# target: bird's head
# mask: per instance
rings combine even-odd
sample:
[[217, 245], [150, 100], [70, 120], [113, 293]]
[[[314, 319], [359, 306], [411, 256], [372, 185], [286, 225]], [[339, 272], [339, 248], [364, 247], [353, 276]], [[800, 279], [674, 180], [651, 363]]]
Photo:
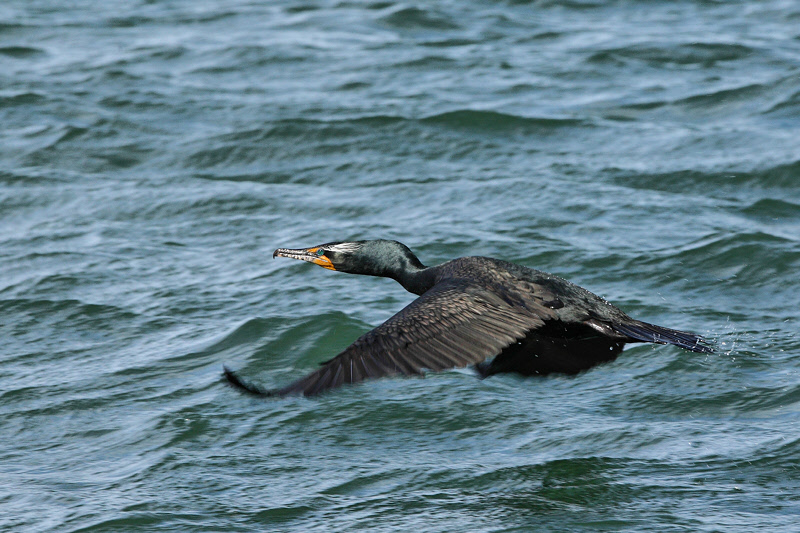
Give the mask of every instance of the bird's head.
[[326, 269], [350, 273], [396, 278], [404, 273], [425, 268], [408, 247], [396, 241], [388, 240], [372, 240], [368, 241], [334, 242], [303, 249], [289, 249], [279, 248], [273, 253], [273, 257], [285, 257], [302, 260], [316, 264]]

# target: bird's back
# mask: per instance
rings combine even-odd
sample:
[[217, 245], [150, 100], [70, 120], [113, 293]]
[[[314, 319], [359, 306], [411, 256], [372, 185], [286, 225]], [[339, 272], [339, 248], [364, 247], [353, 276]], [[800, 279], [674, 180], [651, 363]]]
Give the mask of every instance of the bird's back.
[[476, 283], [517, 305], [541, 305], [553, 310], [560, 321], [569, 323], [586, 321], [592, 318], [611, 323], [631, 320], [624, 312], [597, 295], [556, 275], [505, 261], [486, 257], [475, 256], [455, 259], [439, 266], [438, 279], [462, 279], [466, 282]]

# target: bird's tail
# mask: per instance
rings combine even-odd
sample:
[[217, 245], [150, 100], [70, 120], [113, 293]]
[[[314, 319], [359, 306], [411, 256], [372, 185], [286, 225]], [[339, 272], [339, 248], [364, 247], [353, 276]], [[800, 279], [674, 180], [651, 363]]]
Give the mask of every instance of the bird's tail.
[[634, 321], [624, 324], [616, 324], [612, 326], [616, 331], [629, 337], [635, 342], [650, 342], [654, 343], [675, 345], [690, 351], [701, 353], [713, 353], [714, 351], [707, 340], [701, 336], [693, 333], [675, 330], [639, 321]]

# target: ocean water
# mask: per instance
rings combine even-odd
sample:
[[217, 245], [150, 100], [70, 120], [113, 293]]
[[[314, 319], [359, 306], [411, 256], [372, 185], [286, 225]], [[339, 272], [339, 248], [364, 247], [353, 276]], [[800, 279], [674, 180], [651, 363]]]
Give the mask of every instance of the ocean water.
[[[663, 532], [800, 531], [800, 345], [797, 338], [800, 271], [800, 3], [785, 0], [640, 2], [587, 0], [398, 2], [300, 1], [190, 1], [6, 0], [0, 11], [0, 531], [654, 531]], [[271, 256], [273, 249], [366, 238], [392, 238], [408, 244], [427, 265], [466, 255], [489, 255], [558, 274], [602, 295], [639, 319], [703, 334], [716, 343], [716, 354], [693, 354], [671, 346], [632, 345], [617, 360], [574, 377], [476, 379], [470, 370], [370, 382], [312, 399], [263, 400], [240, 394], [221, 379], [223, 362], [264, 386], [280, 386], [312, 369], [413, 300], [392, 280], [350, 276]]]

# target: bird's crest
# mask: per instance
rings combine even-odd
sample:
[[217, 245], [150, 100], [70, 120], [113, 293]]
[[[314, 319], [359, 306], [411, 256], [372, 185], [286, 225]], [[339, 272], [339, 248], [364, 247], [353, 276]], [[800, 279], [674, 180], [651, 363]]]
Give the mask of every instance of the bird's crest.
[[337, 243], [332, 243], [323, 245], [320, 247], [327, 251], [343, 253], [351, 253], [355, 252], [360, 249], [363, 245], [363, 243], [353, 242], [341, 242]]

